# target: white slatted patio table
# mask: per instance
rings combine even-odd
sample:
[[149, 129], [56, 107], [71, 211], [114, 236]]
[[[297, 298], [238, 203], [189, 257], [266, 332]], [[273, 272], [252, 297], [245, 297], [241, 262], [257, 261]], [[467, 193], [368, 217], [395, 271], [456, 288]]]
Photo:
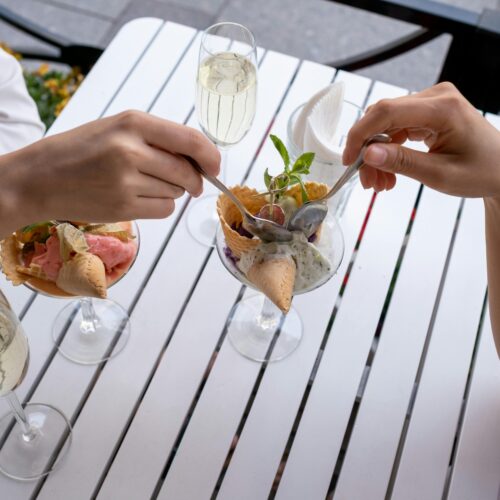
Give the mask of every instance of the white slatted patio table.
[[[498, 500], [500, 478], [500, 364], [494, 348], [485, 297], [486, 283], [482, 201], [448, 197], [401, 177], [395, 190], [375, 196], [357, 185], [349, 199], [341, 220], [347, 248], [338, 274], [322, 288], [293, 300], [304, 322], [304, 337], [298, 349], [284, 361], [270, 364], [251, 362], [237, 353], [227, 339], [228, 311], [247, 292], [223, 267], [215, 250], [198, 245], [188, 234], [184, 218], [190, 201], [186, 195], [168, 220], [139, 222], [143, 243], [134, 268], [109, 294], [131, 312], [132, 332], [128, 345], [117, 357], [97, 367], [74, 364], [58, 354], [51, 341], [51, 324], [64, 302], [10, 286], [3, 278], [0, 284], [21, 317], [32, 347], [28, 376], [17, 392], [24, 401], [46, 402], [63, 409], [74, 426], [71, 450], [58, 471], [41, 481], [23, 483], [0, 477], [1, 500], [150, 499], [290, 499]], [[52, 134], [131, 108], [197, 127], [193, 103], [200, 34], [191, 28], [154, 18], [141, 18], [124, 25], [48, 133]], [[284, 138], [288, 117], [296, 107], [333, 80], [346, 82], [346, 98], [360, 106], [408, 93], [404, 89], [260, 48], [258, 105], [254, 125], [246, 138], [229, 152], [228, 182], [261, 186], [263, 169], [280, 161], [267, 138], [270, 131]], [[500, 117], [488, 116], [499, 127]]]

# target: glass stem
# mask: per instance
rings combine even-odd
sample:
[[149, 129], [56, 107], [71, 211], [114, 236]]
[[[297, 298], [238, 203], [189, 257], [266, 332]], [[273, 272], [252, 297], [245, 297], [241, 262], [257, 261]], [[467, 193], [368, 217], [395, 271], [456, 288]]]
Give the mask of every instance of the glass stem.
[[33, 440], [36, 436], [36, 431], [29, 425], [27, 417], [25, 412], [16, 394], [12, 391], [11, 391], [5, 395], [7, 401], [17, 422], [20, 426], [22, 430], [22, 437], [25, 442], [29, 442]]
[[81, 310], [83, 319], [80, 325], [80, 329], [83, 334], [91, 334], [96, 332], [96, 328], [97, 318], [93, 304], [91, 299], [87, 297], [80, 299]]
[[274, 331], [278, 324], [281, 314], [278, 308], [266, 297], [265, 297], [261, 312], [259, 316], [258, 321], [263, 330], [270, 330]]

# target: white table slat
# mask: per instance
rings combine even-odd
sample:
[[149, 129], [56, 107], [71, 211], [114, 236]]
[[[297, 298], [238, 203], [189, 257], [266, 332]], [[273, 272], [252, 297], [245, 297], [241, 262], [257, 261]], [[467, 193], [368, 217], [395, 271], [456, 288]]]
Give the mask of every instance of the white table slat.
[[500, 399], [499, 395], [500, 379], [500, 365], [493, 339], [489, 314], [486, 314], [477, 358], [457, 451], [449, 493], [448, 500], [466, 500], [478, 498], [489, 500], [496, 500], [500, 491]]
[[[418, 183], [401, 177], [398, 182], [399, 188], [378, 196], [373, 208], [330, 335], [289, 456], [277, 497], [284, 499], [323, 498], [327, 492], [348, 420], [352, 409], [376, 328], [418, 190]], [[377, 250], [381, 237], [385, 242], [385, 252]]]
[[[69, 362], [61, 356], [56, 355], [34, 396], [35, 400], [49, 402], [61, 408], [71, 417], [92, 376], [97, 367], [86, 367]], [[140, 286], [156, 257], [165, 237], [175, 222], [175, 217], [159, 221], [142, 221], [140, 225], [143, 238], [146, 243], [142, 247], [135, 264], [125, 279], [110, 290], [110, 297], [125, 307], [129, 306], [134, 296], [129, 290], [139, 290]], [[34, 378], [52, 350], [51, 325], [54, 317], [63, 305], [63, 301], [38, 297], [25, 318], [26, 328], [29, 332], [35, 332], [30, 337], [31, 353], [30, 368], [24, 384], [19, 388], [19, 395], [23, 397]], [[35, 483], [27, 483], [19, 487], [15, 486], [13, 481], [9, 481], [10, 486], [17, 490], [21, 489], [27, 493], [35, 487]], [[171, 61], [171, 66], [163, 69], [165, 79], [175, 65], [175, 61]], [[175, 50], [180, 58], [183, 52], [182, 46], [178, 46]], [[127, 100], [118, 99], [122, 102], [122, 111], [127, 105]], [[53, 386], [58, 386], [59, 392], [54, 395]], [[44, 321], [39, 322], [42, 316]], [[60, 379], [63, 383], [59, 384]]]
[[[79, 483], [78, 493], [84, 498], [91, 493], [109, 457], [134, 404], [139, 396], [156, 358], [175, 321], [207, 252], [206, 248], [195, 244], [187, 231], [185, 224], [180, 222], [132, 316], [136, 331], [140, 323], [142, 331], [150, 332], [147, 343], [141, 341], [140, 336], [132, 336], [126, 349], [111, 363], [107, 365], [84, 408], [76, 424], [72, 450], [59, 474], [48, 479], [39, 498], [49, 498], [62, 491], [69, 495]], [[261, 105], [270, 121], [281, 96], [291, 77], [296, 63], [294, 59], [277, 54], [269, 59], [266, 70], [269, 82], [273, 81], [274, 86], [269, 85], [269, 102], [263, 97]], [[121, 379], [125, 392], [121, 395], [120, 406], [109, 407], [109, 393], [116, 390], [116, 384]], [[286, 66], [282, 67], [283, 72], [277, 80], [272, 70], [281, 61], [286, 61], [290, 69], [286, 72]], [[164, 309], [165, 303], [169, 306], [165, 314], [166, 325], [162, 328], [158, 321], [157, 311]], [[104, 427], [100, 433], [95, 433], [95, 421], [96, 417], [102, 422]], [[123, 376], [124, 370], [133, 364], [137, 366], [137, 371]], [[172, 262], [186, 263], [178, 266], [172, 266]], [[147, 312], [147, 318], [143, 318], [144, 306]], [[274, 107], [271, 98], [276, 95]], [[251, 146], [254, 150], [258, 143]], [[114, 431], [110, 432], [112, 426]]]
[[[342, 468], [335, 493], [339, 499], [365, 498], [384, 498], [390, 477], [400, 436], [411, 397], [422, 351], [430, 323], [457, 216], [460, 200], [426, 188], [422, 194], [409, 240], [382, 331]], [[359, 480], [360, 470], [363, 470], [364, 481]]]
[[366, 107], [376, 103], [380, 100], [388, 97], [393, 98], [401, 97], [407, 95], [408, 91], [405, 89], [389, 84], [383, 82], [375, 81], [373, 87], [370, 92], [369, 98], [366, 104]]
[[392, 500], [419, 500], [423, 498], [441, 498], [462, 403], [468, 370], [475, 341], [486, 288], [486, 273], [483, 205], [482, 200], [467, 200], [464, 206], [442, 295], [431, 338], [424, 368], [417, 393], [392, 495]]
[[341, 81], [345, 82], [345, 90], [344, 99], [353, 103], [360, 107], [363, 107], [364, 103], [372, 82], [370, 79], [362, 76], [340, 70], [336, 76], [336, 81]]
[[170, 74], [172, 70], [181, 59], [184, 51], [189, 49], [197, 31], [192, 28], [167, 21], [155, 37], [148, 49], [138, 63], [133, 72], [106, 110], [105, 116], [109, 116], [122, 111], [124, 107], [123, 103], [126, 103], [126, 108], [131, 109], [145, 110], [149, 109], [154, 99], [162, 88], [166, 80], [166, 75]]
[[99, 117], [104, 107], [109, 104], [120, 87], [164, 24], [162, 20], [154, 18], [140, 18], [125, 24], [110, 44], [94, 66], [91, 71], [56, 121], [49, 130], [47, 135], [52, 135], [76, 127]]

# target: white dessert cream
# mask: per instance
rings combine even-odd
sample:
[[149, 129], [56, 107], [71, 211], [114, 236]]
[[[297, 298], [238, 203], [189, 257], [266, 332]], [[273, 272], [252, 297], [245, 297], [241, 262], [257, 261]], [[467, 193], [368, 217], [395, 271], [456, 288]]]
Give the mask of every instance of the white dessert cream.
[[295, 232], [292, 242], [282, 243], [273, 242], [269, 243], [263, 243], [254, 249], [244, 253], [238, 263], [238, 267], [246, 275], [252, 266], [265, 260], [278, 259], [288, 256], [292, 257], [296, 265], [296, 274], [294, 288], [294, 293], [305, 291], [310, 289], [320, 282], [322, 278], [331, 272], [331, 264], [313, 244], [308, 242], [307, 238], [300, 232]]

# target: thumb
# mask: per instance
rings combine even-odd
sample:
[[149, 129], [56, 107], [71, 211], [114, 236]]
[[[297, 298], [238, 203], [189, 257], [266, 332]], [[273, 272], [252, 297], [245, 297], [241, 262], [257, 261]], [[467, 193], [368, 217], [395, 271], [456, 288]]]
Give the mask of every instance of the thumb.
[[366, 150], [364, 156], [364, 163], [377, 169], [396, 174], [401, 174], [417, 180], [425, 184], [432, 185], [438, 173], [438, 159], [432, 154], [411, 149], [395, 144], [383, 144], [377, 143], [369, 146]]

